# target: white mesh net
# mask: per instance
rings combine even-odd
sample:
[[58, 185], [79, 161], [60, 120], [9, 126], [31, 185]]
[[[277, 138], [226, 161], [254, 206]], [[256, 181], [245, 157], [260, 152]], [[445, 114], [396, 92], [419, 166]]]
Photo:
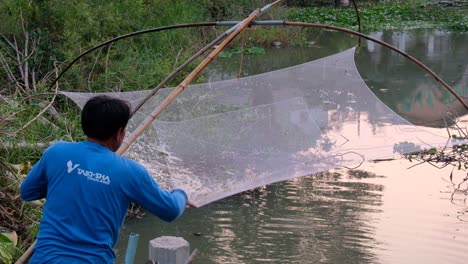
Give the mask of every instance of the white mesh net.
[[[393, 157], [397, 153], [408, 153], [431, 147], [442, 148], [448, 143], [447, 135], [439, 135], [432, 131], [412, 125], [393, 112], [372, 93], [360, 77], [354, 62], [354, 48], [335, 55], [300, 65], [249, 77], [189, 86], [160, 116], [131, 147], [126, 155], [144, 164], [160, 185], [169, 189], [177, 187], [185, 189], [193, 203], [201, 206], [230, 195], [271, 183], [344, 166], [349, 167], [357, 166], [363, 161]], [[130, 133], [173, 89], [162, 89], [134, 115], [129, 125]], [[108, 94], [130, 101], [135, 107], [149, 91]], [[97, 94], [63, 92], [82, 107], [89, 98]]]

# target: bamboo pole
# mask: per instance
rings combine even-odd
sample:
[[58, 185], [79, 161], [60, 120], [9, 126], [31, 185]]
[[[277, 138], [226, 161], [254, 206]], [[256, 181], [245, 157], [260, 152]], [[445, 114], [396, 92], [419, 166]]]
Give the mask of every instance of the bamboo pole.
[[227, 45], [255, 19], [263, 12], [284, 1], [285, 0], [278, 0], [260, 9], [258, 9], [253, 12], [244, 20], [230, 30], [231, 31], [225, 40], [201, 62], [179, 85], [155, 108], [136, 129], [122, 144], [117, 152], [120, 156], [127, 151], [130, 146], [159, 115], [170, 103], [174, 101], [177, 96], [192, 82], [195, 77], [209, 65], [213, 60]]
[[369, 36], [362, 33], [347, 29], [333, 26], [312, 23], [300, 22], [294, 22], [284, 21], [284, 25], [289, 26], [311, 27], [316, 28], [320, 28], [332, 30], [339, 31], [347, 33], [361, 37], [379, 44], [396, 52], [400, 54], [414, 63], [420, 67], [428, 73], [447, 90], [463, 105], [466, 110], [468, 110], [468, 106], [458, 94], [444, 81], [434, 72], [428, 67], [424, 64], [412, 56], [405, 52], [387, 43], [374, 38]]

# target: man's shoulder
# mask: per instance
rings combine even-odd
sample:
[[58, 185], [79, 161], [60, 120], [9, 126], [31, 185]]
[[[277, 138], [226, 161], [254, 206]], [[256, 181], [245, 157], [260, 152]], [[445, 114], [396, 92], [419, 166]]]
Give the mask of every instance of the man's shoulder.
[[53, 148], [52, 147], [54, 148], [61, 147], [71, 146], [79, 144], [81, 142], [73, 142], [63, 141], [59, 140], [61, 141], [57, 141], [49, 147]]
[[124, 156], [120, 156], [121, 159], [124, 164], [131, 169], [135, 170], [146, 171], [146, 169], [143, 165], [136, 161], [125, 157]]
[[69, 149], [70, 148], [74, 146], [76, 146], [77, 143], [74, 142], [58, 141], [56, 142], [47, 148], [46, 152], [58, 152]]

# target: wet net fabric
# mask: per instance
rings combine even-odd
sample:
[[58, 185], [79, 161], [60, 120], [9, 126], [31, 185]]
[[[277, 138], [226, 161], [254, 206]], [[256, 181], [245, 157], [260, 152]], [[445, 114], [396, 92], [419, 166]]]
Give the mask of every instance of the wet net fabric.
[[[408, 153], [434, 147], [441, 148], [447, 145], [447, 135], [439, 135], [432, 131], [412, 125], [389, 109], [368, 88], [358, 73], [354, 61], [354, 48], [325, 58], [288, 68], [249, 77], [188, 86], [131, 147], [125, 155], [144, 164], [160, 185], [166, 188], [184, 188], [192, 202], [201, 206], [237, 193], [275, 182], [341, 167], [355, 167], [365, 161], [392, 157], [396, 154]], [[134, 130], [143, 120], [173, 89], [161, 89], [131, 120], [128, 131]], [[149, 91], [108, 94], [130, 101], [135, 107]], [[82, 107], [90, 97], [97, 94], [63, 92]]]

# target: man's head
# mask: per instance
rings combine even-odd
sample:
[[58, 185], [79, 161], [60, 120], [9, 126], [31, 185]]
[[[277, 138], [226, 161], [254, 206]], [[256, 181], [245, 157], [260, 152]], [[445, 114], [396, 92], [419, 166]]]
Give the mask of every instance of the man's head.
[[88, 100], [83, 109], [81, 117], [81, 122], [83, 131], [88, 138], [102, 142], [110, 142], [112, 146], [109, 146], [111, 150], [115, 151], [119, 148], [125, 134], [125, 128], [130, 118], [130, 106], [128, 102], [118, 99], [103, 95], [99, 95]]

